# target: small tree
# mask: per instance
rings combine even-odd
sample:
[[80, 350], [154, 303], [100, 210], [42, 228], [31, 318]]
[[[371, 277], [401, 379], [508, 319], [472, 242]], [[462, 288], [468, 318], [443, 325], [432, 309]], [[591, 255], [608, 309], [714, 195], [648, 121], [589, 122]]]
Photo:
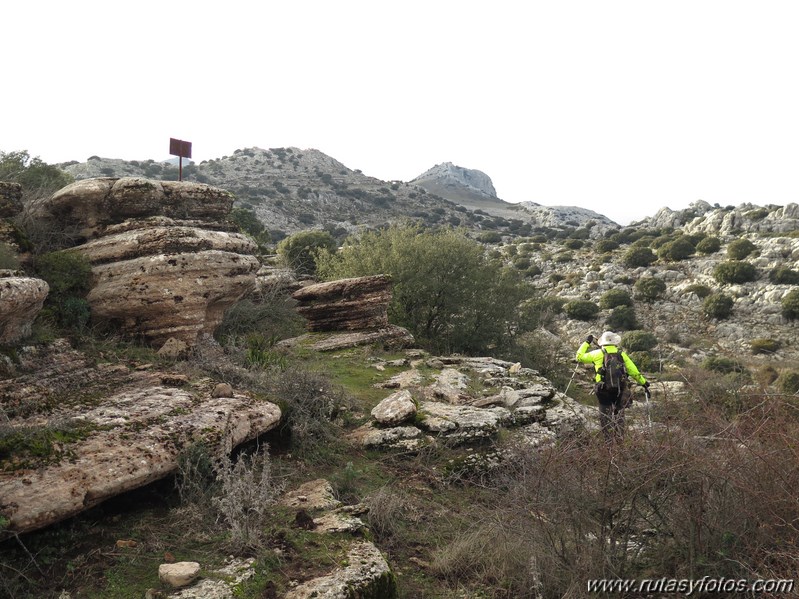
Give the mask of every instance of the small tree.
[[645, 301], [652, 302], [661, 297], [666, 292], [666, 284], [662, 279], [654, 277], [642, 277], [635, 283], [634, 287], [637, 293], [637, 297], [639, 297]]
[[299, 274], [312, 275], [316, 273], [316, 260], [320, 251], [325, 250], [333, 253], [338, 245], [328, 231], [310, 230], [299, 232], [285, 239], [278, 244], [277, 252], [283, 257], [286, 264], [291, 267]]

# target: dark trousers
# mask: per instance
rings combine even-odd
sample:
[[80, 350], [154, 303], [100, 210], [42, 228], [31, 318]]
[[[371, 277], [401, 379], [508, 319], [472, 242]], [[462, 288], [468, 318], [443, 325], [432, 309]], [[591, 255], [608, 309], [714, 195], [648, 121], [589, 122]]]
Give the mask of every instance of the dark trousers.
[[625, 423], [624, 411], [627, 405], [628, 390], [624, 386], [620, 394], [608, 394], [598, 387], [596, 393], [599, 403], [599, 416], [600, 424], [603, 434], [607, 440], [621, 439], [624, 435]]

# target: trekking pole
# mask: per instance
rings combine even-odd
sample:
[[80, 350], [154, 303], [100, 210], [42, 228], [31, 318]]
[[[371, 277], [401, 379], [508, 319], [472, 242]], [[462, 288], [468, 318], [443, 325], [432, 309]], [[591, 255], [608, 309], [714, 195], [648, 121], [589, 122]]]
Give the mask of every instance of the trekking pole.
[[645, 399], [645, 404], [646, 408], [645, 409], [647, 417], [648, 425], [649, 429], [653, 428], [652, 427], [651, 410], [651, 404], [650, 402], [651, 398], [651, 394], [648, 388], [644, 387]]
[[580, 362], [577, 362], [576, 366], [564, 392], [564, 395], [566, 395], [577, 373], [580, 366]]

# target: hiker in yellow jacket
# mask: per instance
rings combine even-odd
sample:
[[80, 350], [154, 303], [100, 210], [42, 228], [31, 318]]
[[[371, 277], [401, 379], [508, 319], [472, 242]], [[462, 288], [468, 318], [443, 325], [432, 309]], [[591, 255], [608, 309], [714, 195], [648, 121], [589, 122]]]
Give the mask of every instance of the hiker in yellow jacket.
[[619, 335], [610, 331], [605, 331], [598, 340], [599, 349], [588, 351], [595, 338], [590, 334], [576, 352], [576, 361], [583, 363], [593, 363], [595, 370], [595, 393], [599, 402], [600, 425], [606, 438], [622, 437], [624, 432], [624, 411], [630, 401], [631, 393], [628, 387], [627, 378], [631, 377], [648, 391], [649, 384], [628, 355], [618, 347], [622, 341]]

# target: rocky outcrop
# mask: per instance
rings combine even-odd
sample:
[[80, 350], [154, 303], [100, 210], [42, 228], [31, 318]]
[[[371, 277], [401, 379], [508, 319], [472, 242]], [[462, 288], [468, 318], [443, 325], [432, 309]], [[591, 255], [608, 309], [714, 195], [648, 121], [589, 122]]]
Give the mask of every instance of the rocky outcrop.
[[388, 325], [387, 308], [391, 300], [391, 278], [387, 275], [376, 275], [356, 278], [343, 279], [307, 286], [293, 293], [292, 296], [298, 303], [297, 311], [307, 319], [309, 331], [351, 331], [381, 328]]
[[193, 346], [201, 333], [212, 333], [221, 322], [225, 310], [253, 288], [259, 263], [254, 254], [256, 246], [248, 237], [231, 231], [224, 218], [231, 208], [233, 198], [228, 192], [205, 185], [193, 183], [165, 182], [130, 177], [119, 179], [106, 178], [77, 181], [34, 205], [32, 212], [39, 220], [61, 222], [64, 227], [73, 227], [85, 242], [69, 250], [84, 255], [92, 265], [92, 288], [87, 297], [94, 320], [110, 323], [127, 335], [142, 337], [158, 348], [171, 338]]
[[491, 179], [488, 175], [481, 171], [462, 167], [455, 165], [451, 162], [445, 162], [431, 168], [411, 181], [411, 183], [424, 188], [431, 187], [435, 189], [439, 187], [463, 187], [479, 194], [487, 198], [496, 199], [497, 195]]
[[[212, 398], [213, 382], [205, 378], [193, 384], [185, 377], [154, 370], [146, 364], [134, 369], [122, 364], [95, 364], [62, 340], [47, 348], [21, 348], [17, 353], [17, 375], [0, 381], [0, 411], [11, 419], [2, 423], [8, 444], [0, 452], [0, 514], [8, 520], [8, 531], [21, 533], [37, 529], [77, 514], [107, 499], [175, 473], [183, 447], [200, 440], [218, 452], [230, 452], [234, 447], [274, 428], [282, 415], [277, 405], [235, 392], [224, 398]], [[60, 442], [47, 444], [48, 455], [27, 454], [25, 438], [47, 438], [58, 430]], [[13, 439], [20, 439], [19, 448], [13, 445]]]
[[31, 214], [34, 218], [67, 228], [74, 228], [81, 237], [88, 239], [101, 235], [107, 226], [128, 220], [157, 216], [164, 216], [174, 219], [206, 221], [212, 223], [224, 219], [231, 210], [234, 199], [230, 193], [221, 189], [197, 183], [152, 180], [137, 177], [110, 178], [106, 177], [78, 181], [63, 188], [50, 197], [39, 200], [31, 206]]
[[292, 298], [298, 302], [297, 311], [307, 319], [307, 327], [312, 333], [280, 342], [280, 347], [306, 346], [316, 351], [330, 351], [363, 345], [381, 345], [387, 348], [396, 349], [407, 347], [413, 343], [413, 336], [404, 328], [388, 324], [387, 308], [391, 300], [391, 278], [387, 275], [375, 275], [333, 281], [305, 286], [292, 294]]
[[0, 344], [10, 344], [30, 335], [32, 322], [42, 307], [49, 290], [48, 284], [43, 280], [35, 278], [26, 277], [14, 271], [0, 270]]
[[[583, 427], [592, 428], [594, 424], [589, 409], [554, 388], [552, 383], [533, 370], [520, 365], [490, 357], [441, 356], [424, 360], [392, 361], [394, 368], [401, 363], [409, 368], [374, 386], [380, 388], [397, 388], [397, 381], [416, 381], [381, 401], [371, 412], [373, 421], [358, 428], [349, 435], [350, 442], [363, 447], [405, 451], [417, 451], [440, 440], [449, 445], [470, 444], [496, 436], [502, 429], [511, 430], [528, 444], [537, 445], [554, 440], [559, 435]], [[433, 379], [424, 386], [417, 367], [422, 365], [439, 372], [427, 375]], [[377, 370], [384, 364], [376, 363]]]

